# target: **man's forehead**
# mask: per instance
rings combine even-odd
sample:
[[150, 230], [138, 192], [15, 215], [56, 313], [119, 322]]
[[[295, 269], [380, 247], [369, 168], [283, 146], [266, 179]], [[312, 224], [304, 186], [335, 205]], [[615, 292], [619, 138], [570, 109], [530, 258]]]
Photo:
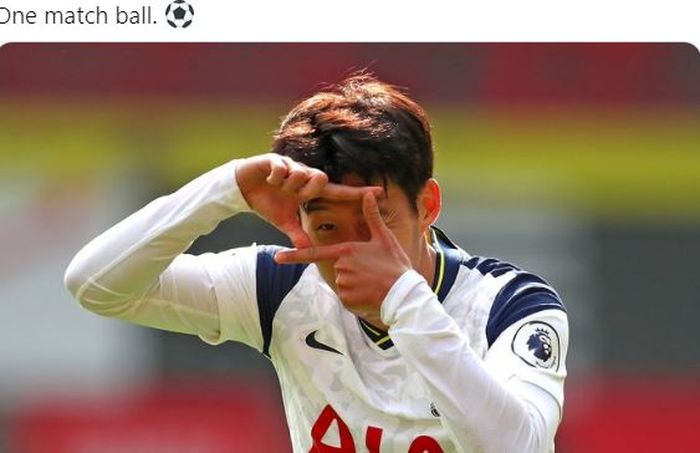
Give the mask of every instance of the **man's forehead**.
[[377, 185], [382, 186], [385, 182], [380, 178], [376, 178], [366, 179], [355, 173], [352, 173], [344, 175], [340, 178], [342, 184], [352, 186], [358, 187], [372, 185]]

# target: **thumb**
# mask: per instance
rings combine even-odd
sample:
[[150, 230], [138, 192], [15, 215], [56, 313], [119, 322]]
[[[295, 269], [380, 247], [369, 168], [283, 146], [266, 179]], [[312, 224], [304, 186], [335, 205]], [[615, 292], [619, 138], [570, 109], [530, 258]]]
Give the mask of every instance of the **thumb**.
[[284, 234], [289, 238], [295, 248], [306, 248], [311, 246], [312, 244], [310, 239], [306, 233], [297, 222], [293, 224], [290, 224], [281, 229]]

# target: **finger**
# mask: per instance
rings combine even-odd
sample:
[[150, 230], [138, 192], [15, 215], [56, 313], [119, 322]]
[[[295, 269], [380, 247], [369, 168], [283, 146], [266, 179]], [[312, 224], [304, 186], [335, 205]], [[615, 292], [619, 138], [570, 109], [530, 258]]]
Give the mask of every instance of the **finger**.
[[295, 194], [299, 189], [305, 185], [309, 178], [309, 175], [307, 169], [297, 166], [292, 167], [290, 172], [283, 182], [280, 188], [283, 193], [290, 194]]
[[333, 244], [335, 245], [326, 246], [289, 249], [278, 251], [275, 255], [275, 261], [281, 264], [304, 263], [313, 263], [326, 260], [335, 260], [347, 252], [346, 244]]
[[285, 232], [285, 233], [292, 243], [294, 247], [300, 249], [304, 249], [309, 247], [313, 244], [306, 233], [300, 228]]
[[351, 186], [333, 183], [327, 183], [324, 187], [320, 195], [320, 197], [333, 200], [346, 201], [359, 200], [363, 199], [364, 194], [368, 192], [374, 193], [377, 196], [384, 192], [382, 186]]
[[307, 201], [312, 199], [321, 197], [324, 188], [328, 183], [328, 178], [326, 174], [318, 170], [312, 170], [310, 178], [303, 187], [299, 190], [298, 195], [299, 199], [303, 201]]
[[287, 176], [289, 169], [287, 165], [283, 159], [279, 158], [274, 158], [270, 160], [270, 168], [269, 173], [266, 180], [270, 185], [276, 186], [280, 186], [284, 181]]
[[293, 245], [297, 248], [306, 248], [312, 245], [310, 238], [301, 226], [298, 217], [295, 216], [295, 218], [286, 223], [279, 226], [278, 228], [289, 238]]
[[381, 215], [375, 196], [372, 192], [368, 192], [364, 195], [362, 207], [364, 216], [372, 237], [377, 237], [382, 238], [386, 236], [388, 229]]

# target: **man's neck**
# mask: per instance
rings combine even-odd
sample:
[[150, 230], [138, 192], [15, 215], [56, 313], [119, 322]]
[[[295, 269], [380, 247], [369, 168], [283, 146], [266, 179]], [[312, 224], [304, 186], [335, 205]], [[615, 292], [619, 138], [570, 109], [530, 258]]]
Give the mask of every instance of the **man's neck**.
[[429, 284], [433, 287], [435, 286], [437, 252], [430, 243], [426, 242], [425, 249], [421, 256], [421, 261], [415, 270], [422, 275]]

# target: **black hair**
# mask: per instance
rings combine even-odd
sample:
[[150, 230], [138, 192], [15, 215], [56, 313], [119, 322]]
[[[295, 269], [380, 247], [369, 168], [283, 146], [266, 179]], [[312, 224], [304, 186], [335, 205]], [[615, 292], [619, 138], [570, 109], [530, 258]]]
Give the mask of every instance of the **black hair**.
[[324, 171], [332, 182], [341, 182], [346, 175], [357, 175], [368, 184], [394, 182], [403, 190], [415, 211], [417, 195], [433, 172], [433, 151], [429, 124], [424, 109], [396, 88], [369, 75], [361, 74], [349, 78], [327, 91], [322, 91], [303, 101], [293, 108], [283, 121], [274, 138], [272, 150], [304, 164]]

